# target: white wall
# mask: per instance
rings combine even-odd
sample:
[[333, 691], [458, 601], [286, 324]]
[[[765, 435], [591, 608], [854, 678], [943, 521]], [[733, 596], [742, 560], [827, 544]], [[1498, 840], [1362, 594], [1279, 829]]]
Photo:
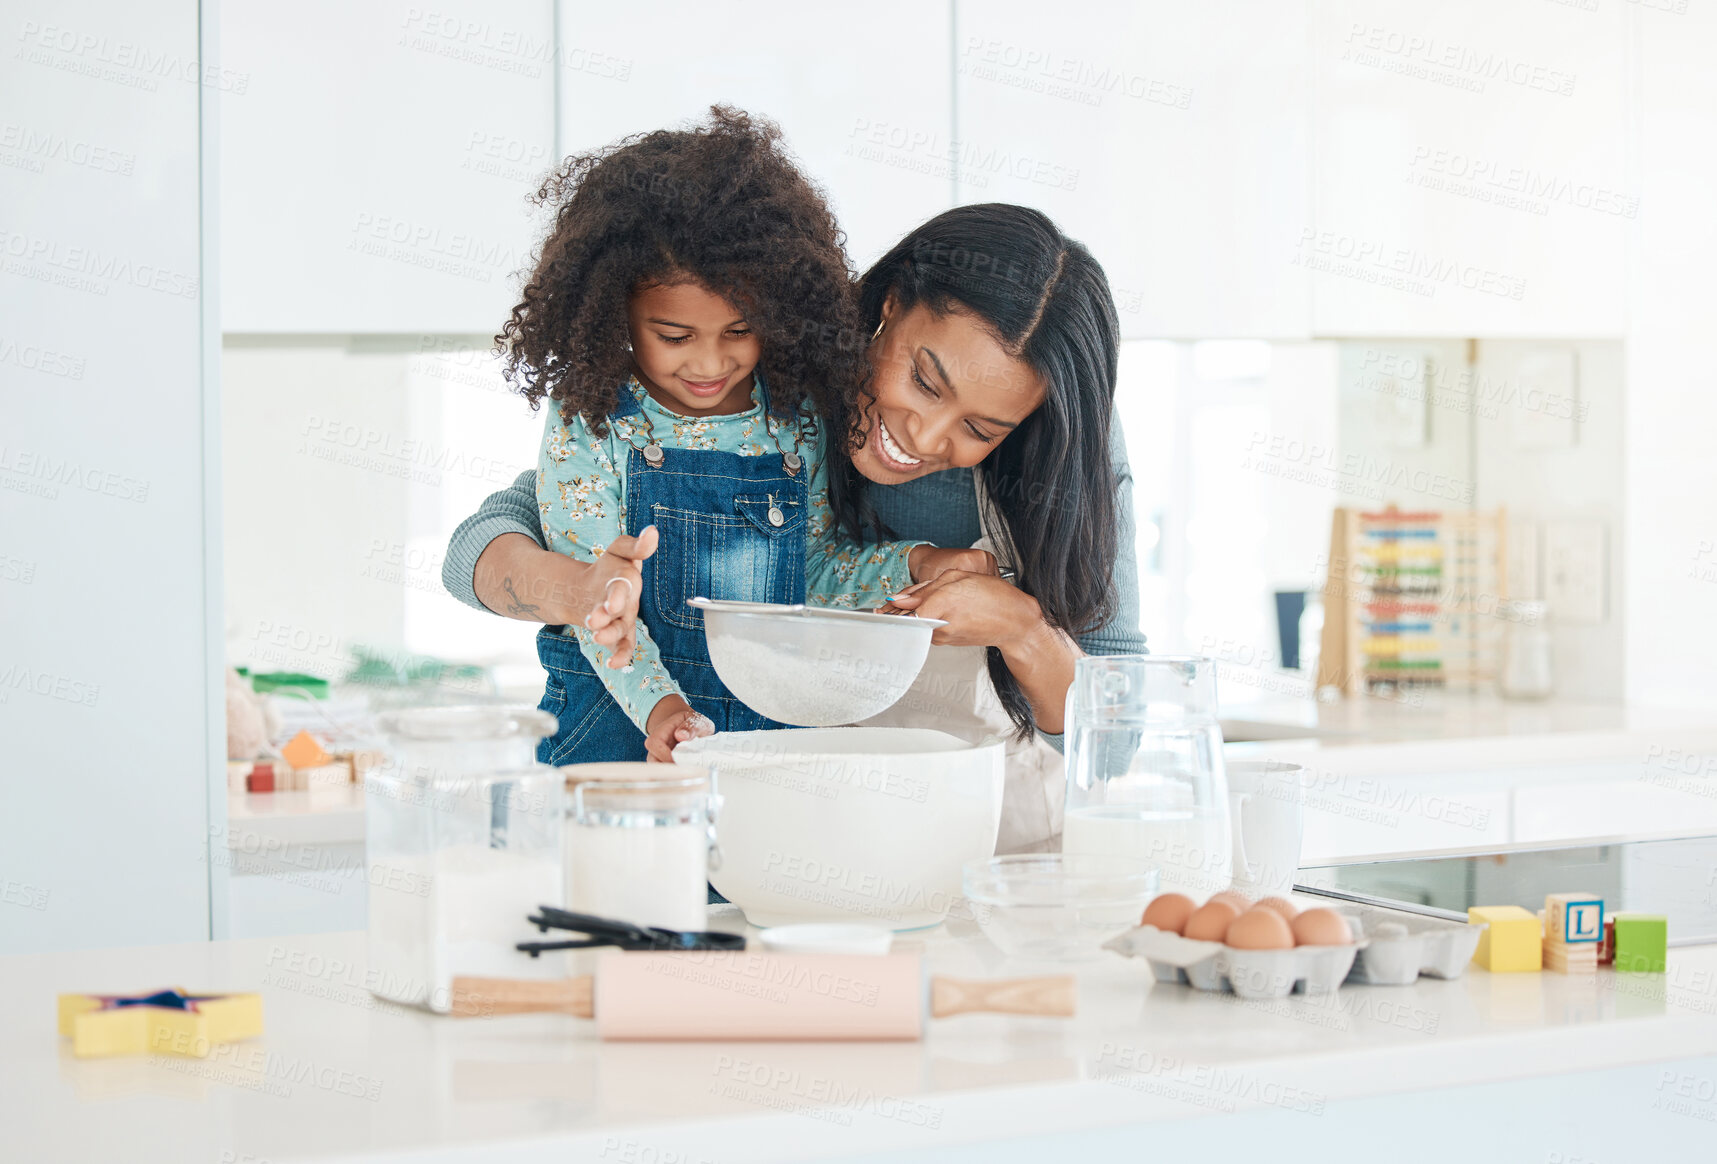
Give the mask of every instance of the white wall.
[[1376, 509], [1392, 503], [1402, 509], [1470, 509], [1476, 496], [1469, 398], [1471, 387], [1464, 340], [1405, 339], [1353, 340], [1341, 345], [1339, 397], [1339, 455], [1330, 466], [1341, 505]]
[[1630, 4], [1612, 0], [1556, 3], [1543, 0], [1315, 0], [1311, 7], [1314, 236], [1308, 232], [1295, 255], [1311, 274], [1313, 333], [1331, 336], [1616, 336], [1622, 329], [1629, 199], [1638, 192], [1627, 181], [1627, 40]]
[[1717, 152], [1713, 152], [1711, 113], [1717, 106], [1717, 71], [1712, 68], [1713, 45], [1717, 45], [1717, 10], [1691, 3], [1683, 14], [1638, 4], [1640, 213], [1631, 282], [1631, 307], [1627, 340], [1626, 515], [1629, 548], [1626, 561], [1627, 687], [1629, 699], [1648, 703], [1710, 706], [1717, 697], [1717, 366], [1710, 343], [1717, 314], [1717, 215]]
[[1202, 0], [1197, 4], [1102, 0], [972, 0], [955, 4], [956, 158], [962, 202], [1015, 202], [1037, 207], [1092, 250], [1113, 283], [1123, 334], [1130, 339], [1215, 337], [1297, 339], [1311, 335], [1310, 286], [1305, 269], [1291, 262], [1302, 233], [1312, 219], [1308, 5], [1302, 0]]
[[527, 266], [538, 231], [525, 199], [551, 164], [555, 54], [551, 5], [541, 0], [439, 0], [434, 5], [385, 0], [304, 0], [291, 4], [207, 2], [221, 11], [224, 62], [246, 78], [245, 92], [229, 103], [221, 141], [225, 199], [223, 303], [227, 329], [242, 332], [328, 333], [481, 332], [495, 329], [515, 300], [514, 273]]
[[865, 5], [803, 3], [799, 0], [662, 0], [645, 7], [591, 0], [555, 0], [560, 23], [558, 140], [563, 154], [585, 153], [628, 135], [704, 119], [712, 102], [729, 103], [778, 122], [805, 175], [824, 188], [858, 269], [863, 270], [911, 228], [952, 204], [952, 89], [949, 0], [870, 0]]
[[[1479, 509], [1506, 507], [1514, 551], [1522, 550], [1521, 539], [1528, 539], [1538, 562], [1535, 573], [1525, 553], [1511, 553], [1511, 596], [1547, 599], [1557, 693], [1560, 697], [1616, 703], [1624, 698], [1624, 611], [1628, 541], [1623, 523], [1627, 482], [1625, 455], [1626, 404], [1623, 345], [1613, 341], [1545, 341], [1483, 340], [1476, 345], [1473, 410], [1474, 468]], [[1602, 611], [1594, 620], [1559, 607], [1547, 589], [1551, 523], [1596, 523], [1605, 543]], [[1572, 354], [1577, 381], [1571, 398], [1538, 390], [1522, 372], [1522, 362], [1550, 353]], [[1557, 437], [1552, 444], [1538, 432]]]
[[262, 342], [228, 339], [223, 350], [223, 458], [227, 644], [232, 661], [264, 670], [292, 670], [332, 677], [348, 668], [352, 642], [397, 647], [403, 642], [404, 592], [400, 586], [369, 581], [365, 570], [385, 569], [404, 552], [410, 473], [420, 468], [398, 450], [413, 447], [403, 353], [353, 350], [343, 341], [318, 339]]
[[359, 647], [525, 666], [525, 678], [540, 691], [531, 627], [471, 611], [453, 601], [442, 588], [441, 571], [448, 535], [488, 495], [534, 465], [543, 417], [507, 389], [481, 337], [228, 337], [223, 351], [223, 450], [226, 508], [226, 643], [231, 660], [265, 670], [294, 670], [338, 679], [351, 669]]
[[205, 586], [205, 554], [219, 555], [217, 479], [203, 456], [215, 414], [203, 364], [204, 259], [199, 238], [199, 104], [231, 79], [199, 69], [199, 12], [194, 0], [30, 0], [8, 6], [9, 55], [0, 82], [11, 157], [0, 173], [0, 408], [0, 877], [0, 952], [199, 940], [210, 934], [209, 789], [221, 727], [209, 704], [210, 643], [205, 612], [219, 601]]

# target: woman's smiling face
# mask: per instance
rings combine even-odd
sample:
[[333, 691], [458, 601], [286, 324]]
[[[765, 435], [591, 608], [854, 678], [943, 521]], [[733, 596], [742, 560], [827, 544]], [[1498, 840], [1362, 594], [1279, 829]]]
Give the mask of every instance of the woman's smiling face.
[[865, 442], [851, 458], [864, 477], [881, 484], [897, 484], [944, 469], [975, 466], [1046, 399], [1043, 377], [1025, 361], [1009, 353], [996, 336], [971, 313], [958, 308], [939, 315], [922, 304], [900, 312], [892, 295], [883, 308], [883, 329], [871, 346], [870, 400], [863, 397]]

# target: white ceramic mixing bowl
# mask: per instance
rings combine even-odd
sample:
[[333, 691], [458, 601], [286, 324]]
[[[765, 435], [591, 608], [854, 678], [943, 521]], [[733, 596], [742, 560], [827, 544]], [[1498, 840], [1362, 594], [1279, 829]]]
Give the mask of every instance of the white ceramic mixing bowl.
[[702, 611], [711, 664], [724, 684], [747, 706], [780, 723], [816, 727], [855, 723], [887, 709], [904, 695], [924, 664], [934, 629], [947, 624], [941, 620], [809, 606], [726, 601], [695, 597], [687, 603]]
[[676, 762], [711, 766], [723, 801], [716, 825], [721, 864], [710, 875], [711, 884], [759, 927], [818, 921], [863, 921], [899, 930], [936, 925], [960, 897], [963, 863], [993, 854], [999, 826], [1004, 776], [1004, 744], [974, 745], [942, 732], [919, 729], [854, 727], [723, 733], [678, 745]]

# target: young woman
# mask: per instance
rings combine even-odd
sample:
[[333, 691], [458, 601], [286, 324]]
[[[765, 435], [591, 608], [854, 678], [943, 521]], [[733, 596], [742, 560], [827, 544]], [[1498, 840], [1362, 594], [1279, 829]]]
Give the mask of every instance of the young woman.
[[[846, 440], [830, 440], [830, 503], [846, 528], [955, 548], [984, 541], [1012, 578], [978, 569], [944, 571], [894, 600], [898, 609], [947, 620], [934, 643], [967, 650], [947, 664], [953, 675], [972, 663], [972, 682], [930, 682], [908, 696], [890, 722], [924, 721], [949, 726], [1007, 723], [1039, 735], [1014, 744], [999, 851], [1033, 847], [1059, 830], [1060, 773], [1048, 750], [1059, 750], [1065, 697], [1079, 654], [1141, 652], [1126, 459], [1113, 408], [1119, 336], [1112, 296], [1096, 260], [1039, 212], [1019, 206], [988, 204], [954, 208], [916, 228], [863, 276], [858, 294], [869, 379], [850, 401], [829, 403], [827, 423]], [[493, 495], [453, 533], [444, 567], [444, 584], [462, 602], [514, 618], [553, 624], [582, 620], [616, 575], [636, 580], [643, 555], [629, 539], [617, 539], [595, 567], [543, 550], [533, 473], [526, 473], [509, 489]]]

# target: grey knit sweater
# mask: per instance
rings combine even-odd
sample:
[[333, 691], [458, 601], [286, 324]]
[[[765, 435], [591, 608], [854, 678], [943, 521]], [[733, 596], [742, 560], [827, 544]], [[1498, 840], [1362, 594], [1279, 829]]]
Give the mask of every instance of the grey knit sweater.
[[[869, 485], [869, 498], [879, 517], [900, 539], [929, 541], [941, 547], [969, 547], [982, 536], [971, 469], [954, 469], [936, 473], [896, 486]], [[490, 495], [452, 534], [443, 566], [443, 584], [454, 597], [477, 610], [487, 610], [474, 594], [473, 579], [476, 561], [493, 538], [505, 533], [522, 533], [543, 544], [536, 493], [536, 471], [527, 470], [509, 487]], [[1119, 549], [1114, 568], [1115, 614], [1109, 623], [1077, 639], [1084, 652], [1095, 655], [1145, 652], [1145, 636], [1139, 631], [1139, 592], [1135, 551], [1131, 477], [1118, 418], [1113, 422], [1110, 455], [1121, 483], [1118, 508], [1120, 518]], [[1045, 736], [1058, 744], [1060, 738]]]

